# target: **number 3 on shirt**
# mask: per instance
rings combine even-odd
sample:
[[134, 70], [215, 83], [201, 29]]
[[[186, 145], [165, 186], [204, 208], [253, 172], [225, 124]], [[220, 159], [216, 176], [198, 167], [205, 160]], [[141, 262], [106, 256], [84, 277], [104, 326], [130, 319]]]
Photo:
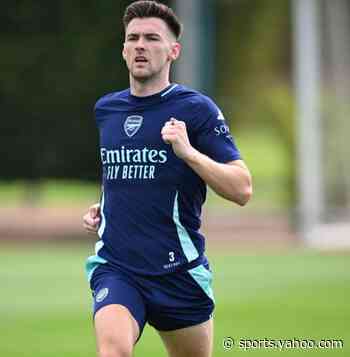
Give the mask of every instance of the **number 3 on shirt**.
[[170, 262], [174, 262], [175, 258], [175, 253], [172, 251], [170, 251], [169, 254], [169, 260]]

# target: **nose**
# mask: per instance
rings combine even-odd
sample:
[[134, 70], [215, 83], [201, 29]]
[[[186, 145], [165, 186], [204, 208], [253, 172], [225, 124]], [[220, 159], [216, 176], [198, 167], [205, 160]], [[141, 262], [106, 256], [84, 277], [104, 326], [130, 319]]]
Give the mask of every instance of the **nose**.
[[143, 38], [142, 39], [141, 35], [137, 41], [135, 49], [136, 47], [136, 50], [144, 50], [145, 46], [145, 42]]

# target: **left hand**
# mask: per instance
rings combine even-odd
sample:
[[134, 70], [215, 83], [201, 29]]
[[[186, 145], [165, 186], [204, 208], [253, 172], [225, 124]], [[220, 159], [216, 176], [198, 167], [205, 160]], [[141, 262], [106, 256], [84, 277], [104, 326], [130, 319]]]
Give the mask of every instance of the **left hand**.
[[186, 161], [188, 159], [194, 154], [195, 150], [190, 143], [188, 136], [185, 122], [174, 119], [176, 118], [172, 118], [167, 122], [166, 122], [161, 131], [162, 138], [165, 143], [172, 145], [173, 150], [177, 157]]

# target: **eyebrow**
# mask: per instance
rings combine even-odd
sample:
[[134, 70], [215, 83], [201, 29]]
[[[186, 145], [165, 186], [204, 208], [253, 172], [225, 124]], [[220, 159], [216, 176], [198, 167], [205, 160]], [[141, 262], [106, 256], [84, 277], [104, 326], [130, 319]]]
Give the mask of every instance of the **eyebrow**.
[[142, 33], [144, 34], [140, 33], [129, 33], [127, 36], [127, 38], [132, 37], [143, 35], [147, 37], [152, 37], [150, 36], [158, 37], [160, 38], [161, 36], [157, 33]]

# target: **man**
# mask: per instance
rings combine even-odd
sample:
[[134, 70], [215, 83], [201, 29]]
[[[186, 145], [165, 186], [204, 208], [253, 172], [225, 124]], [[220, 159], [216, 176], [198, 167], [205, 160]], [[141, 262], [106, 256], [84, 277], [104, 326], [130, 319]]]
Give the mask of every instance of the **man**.
[[103, 190], [100, 204], [92, 205], [83, 219], [85, 230], [98, 234], [100, 239], [96, 244], [96, 255], [88, 258], [87, 272], [94, 298], [94, 320], [99, 357], [130, 356], [146, 322], [157, 329], [171, 357], [209, 357], [212, 351], [214, 299], [211, 288], [211, 271], [204, 253], [204, 238], [199, 231], [201, 207], [205, 200], [207, 184], [220, 195], [242, 206], [250, 199], [252, 191], [250, 174], [237, 149], [221, 112], [209, 98], [184, 86], [169, 83], [169, 73], [172, 62], [179, 58], [181, 47], [178, 41], [182, 30], [180, 23], [170, 8], [154, 1], [136, 1], [127, 8], [124, 15], [125, 41], [122, 54], [130, 74], [130, 89], [104, 96], [96, 103], [95, 114], [100, 136], [100, 153], [103, 170]]

